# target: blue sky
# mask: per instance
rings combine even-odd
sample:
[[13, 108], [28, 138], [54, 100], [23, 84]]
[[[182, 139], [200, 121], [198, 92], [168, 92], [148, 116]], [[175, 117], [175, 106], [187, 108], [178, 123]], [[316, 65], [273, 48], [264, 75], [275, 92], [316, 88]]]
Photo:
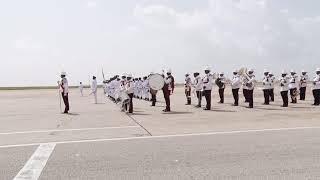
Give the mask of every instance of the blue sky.
[[47, 85], [55, 85], [60, 71], [65, 70], [69, 74], [69, 78], [73, 85], [81, 81], [88, 81], [88, 75], [96, 75], [101, 79], [101, 72], [102, 66], [107, 76], [129, 72], [137, 76], [141, 76], [152, 71], [161, 71], [161, 69], [171, 68], [178, 80], [182, 80], [185, 72], [201, 71], [205, 66], [211, 66], [213, 70], [218, 72], [223, 71], [230, 75], [232, 70], [243, 65], [254, 68], [258, 76], [262, 74], [262, 70], [268, 68], [276, 74], [283, 69], [295, 69], [299, 71], [306, 68], [312, 75], [315, 68], [320, 66], [320, 53], [318, 49], [320, 38], [320, 1], [313, 0], [173, 0], [27, 0], [0, 1], [0, 20], [1, 24], [0, 43], [0, 76], [0, 86]]

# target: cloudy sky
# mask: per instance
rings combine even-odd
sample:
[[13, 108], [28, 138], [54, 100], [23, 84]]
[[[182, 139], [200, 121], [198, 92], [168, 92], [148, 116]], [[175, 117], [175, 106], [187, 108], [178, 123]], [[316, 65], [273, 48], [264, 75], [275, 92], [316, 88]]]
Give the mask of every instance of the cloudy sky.
[[74, 85], [80, 81], [88, 82], [88, 75], [97, 75], [101, 81], [101, 69], [104, 68], [106, 76], [128, 72], [138, 76], [154, 71], [171, 68], [178, 80], [182, 80], [184, 72], [202, 71], [205, 66], [210, 65], [214, 71], [224, 71], [230, 75], [230, 71], [241, 66], [253, 67], [260, 75], [262, 70], [266, 68], [278, 73], [283, 69], [295, 69], [299, 71], [305, 69], [313, 73], [314, 69], [320, 66], [320, 53], [319, 49], [320, 39], [320, 0], [164, 0], [5, 0], [0, 2], [0, 86], [47, 85], [54, 85], [58, 79], [59, 72], [63, 70], [67, 71], [70, 80]]

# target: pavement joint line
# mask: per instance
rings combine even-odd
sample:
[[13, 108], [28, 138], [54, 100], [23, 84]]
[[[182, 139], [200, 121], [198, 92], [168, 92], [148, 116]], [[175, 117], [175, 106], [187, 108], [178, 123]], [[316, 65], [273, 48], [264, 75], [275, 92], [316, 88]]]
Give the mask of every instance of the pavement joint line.
[[32, 131], [28, 131], [12, 132], [0, 133], [0, 135], [7, 135], [24, 134], [41, 133], [52, 132], [60, 132], [77, 131], [82, 131], [99, 130], [103, 130], [114, 129], [118, 129], [135, 128], [140, 128], [140, 126], [122, 126], [117, 127], [109, 127], [93, 128], [87, 128], [71, 129], [58, 129], [44, 130]]
[[[294, 128], [286, 128], [266, 129], [249, 130], [231, 131], [212, 132], [204, 133], [194, 133], [186, 134], [166, 135], [153, 136], [137, 137], [118, 138], [98, 139], [85, 140], [67, 141], [47, 142], [47, 144], [58, 144], [56, 145], [63, 144], [67, 144], [84, 143], [97, 142], [118, 141], [133, 140], [154, 139], [168, 138], [181, 137], [203, 136], [218, 135], [236, 134], [249, 133], [269, 132], [282, 131], [306, 130], [313, 130], [320, 129], [320, 127], [296, 127]], [[4, 145], [0, 146], [0, 149], [5, 148], [24, 147], [33, 146], [37, 146], [40, 144], [44, 144], [42, 143], [30, 143], [28, 144], [22, 144], [8, 145]]]
[[48, 143], [50, 144], [40, 144], [39, 146], [27, 162], [24, 166], [15, 177], [13, 180], [38, 180], [48, 160], [55, 148], [56, 144], [52, 143]]
[[128, 114], [126, 114], [129, 118], [139, 126], [145, 131], [147, 132], [149, 136], [152, 136], [151, 132], [146, 129], [143, 125], [131, 116]]

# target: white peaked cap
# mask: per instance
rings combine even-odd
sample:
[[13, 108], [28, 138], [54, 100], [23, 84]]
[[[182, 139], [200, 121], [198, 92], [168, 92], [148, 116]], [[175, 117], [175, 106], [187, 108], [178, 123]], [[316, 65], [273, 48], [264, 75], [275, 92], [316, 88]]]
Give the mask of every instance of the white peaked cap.
[[248, 72], [254, 72], [254, 70], [255, 69], [252, 68], [248, 69]]
[[122, 76], [127, 76], [128, 74], [127, 73], [123, 73]]
[[303, 73], [307, 73], [308, 72], [304, 70], [300, 71]]
[[131, 73], [127, 75], [127, 77], [132, 78], [132, 74]]
[[281, 73], [283, 74], [287, 74], [288, 73], [284, 70], [283, 69]]
[[191, 74], [187, 72], [186, 74], [185, 72], [185, 75], [189, 75]]
[[66, 72], [62, 71], [64, 72], [61, 72], [61, 76], [62, 75], [66, 76]]
[[317, 72], [320, 71], [320, 68], [317, 68], [316, 70]]
[[292, 69], [290, 72], [292, 73], [296, 73], [295, 70]]
[[264, 73], [270, 72], [266, 69], [264, 69]]
[[167, 73], [172, 73], [172, 71], [173, 70], [169, 69], [168, 68]]
[[205, 70], [206, 71], [210, 71], [210, 67], [209, 66], [205, 67], [204, 71]]
[[235, 69], [232, 71], [238, 73], [238, 71], [239, 70]]
[[224, 75], [224, 72], [220, 72], [220, 75]]

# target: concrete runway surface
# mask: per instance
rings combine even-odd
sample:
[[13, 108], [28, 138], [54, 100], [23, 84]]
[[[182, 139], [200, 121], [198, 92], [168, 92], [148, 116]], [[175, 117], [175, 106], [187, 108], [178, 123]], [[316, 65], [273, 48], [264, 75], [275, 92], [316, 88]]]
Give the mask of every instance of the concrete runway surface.
[[[70, 95], [71, 114], [65, 115], [59, 112], [59, 98], [57, 90], [0, 91], [0, 180], [15, 179], [50, 179], [54, 180], [65, 179], [77, 180], [82, 179], [151, 179], [157, 180], [168, 179], [199, 180], [203, 179], [250, 180], [268, 179], [309, 180], [320, 180], [320, 108], [311, 106], [312, 102], [311, 90], [308, 89], [307, 100], [286, 108], [281, 107], [281, 97], [276, 89], [276, 101], [269, 106], [262, 105], [262, 91], [257, 89], [255, 93], [255, 109], [247, 109], [241, 92], [240, 107], [232, 107], [231, 89], [226, 89], [226, 104], [218, 104], [218, 94], [216, 88], [213, 93], [213, 111], [204, 111], [193, 106], [185, 106], [185, 99], [183, 89], [179, 87], [172, 97], [172, 113], [163, 113], [164, 105], [162, 92], [158, 94], [159, 102], [156, 107], [150, 107], [150, 102], [134, 99], [134, 114], [130, 116], [120, 111], [118, 106], [112, 103], [99, 92], [99, 104], [93, 104], [93, 97], [88, 96], [89, 92], [86, 89], [87, 96], [81, 98], [77, 89], [72, 89]], [[197, 101], [193, 97], [193, 104]]]

